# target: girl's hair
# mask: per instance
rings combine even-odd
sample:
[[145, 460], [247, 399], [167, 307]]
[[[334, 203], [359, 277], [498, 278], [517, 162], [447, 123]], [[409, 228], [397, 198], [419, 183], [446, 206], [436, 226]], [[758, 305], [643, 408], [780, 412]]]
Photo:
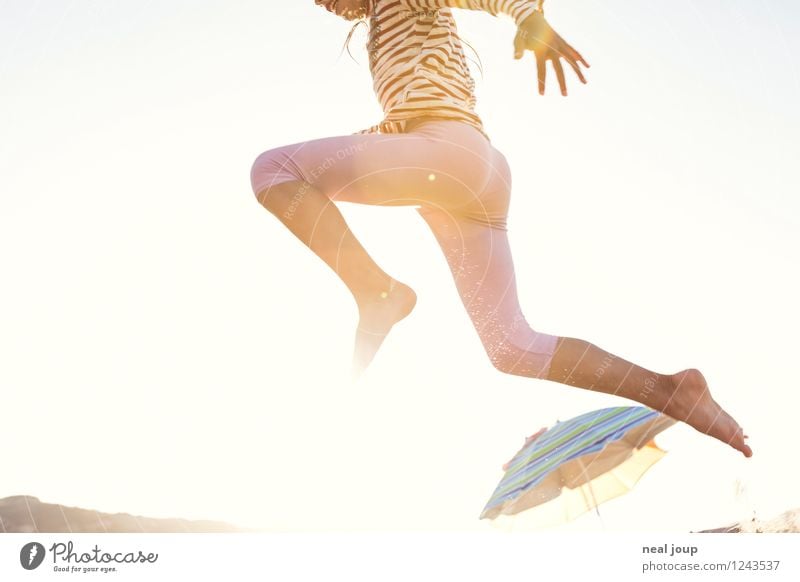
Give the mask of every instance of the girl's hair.
[[[375, 0], [360, 0], [357, 8], [350, 13], [338, 15], [347, 20], [362, 20], [371, 15], [373, 11]], [[339, 0], [315, 0], [315, 4], [322, 6], [331, 12], [335, 12], [336, 6]]]
[[346, 49], [351, 59], [355, 61], [354, 57], [350, 51], [350, 42], [355, 31], [362, 24], [366, 25], [365, 19], [359, 19], [353, 26], [350, 30], [342, 48], [340, 56]]
[[[356, 10], [349, 14], [338, 15], [347, 20], [356, 20], [356, 22], [350, 31], [341, 50], [340, 54], [346, 50], [352, 59], [355, 60], [350, 50], [350, 42], [357, 27], [362, 24], [366, 24], [366, 19], [371, 16], [374, 10], [374, 5], [377, 0], [360, 0], [360, 5]], [[315, 0], [315, 3], [323, 7], [330, 12], [335, 13], [335, 11], [338, 0]]]

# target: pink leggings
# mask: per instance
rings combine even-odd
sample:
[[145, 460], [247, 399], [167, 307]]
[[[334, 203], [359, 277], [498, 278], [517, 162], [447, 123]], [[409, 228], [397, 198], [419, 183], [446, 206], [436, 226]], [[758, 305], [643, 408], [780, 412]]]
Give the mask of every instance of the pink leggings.
[[[546, 379], [558, 337], [535, 331], [526, 321], [519, 305], [513, 264], [507, 236], [506, 221], [510, 197], [511, 179], [509, 166], [504, 156], [475, 128], [457, 121], [428, 119], [414, 125], [405, 134], [358, 134], [314, 140], [276, 148], [260, 154], [252, 165], [251, 180], [253, 191], [261, 200], [271, 186], [290, 181], [301, 181], [311, 185], [332, 200], [378, 205], [413, 205], [432, 230], [450, 267], [459, 295], [493, 365], [505, 373]], [[285, 213], [301, 212], [304, 186], [300, 186], [293, 202]]]

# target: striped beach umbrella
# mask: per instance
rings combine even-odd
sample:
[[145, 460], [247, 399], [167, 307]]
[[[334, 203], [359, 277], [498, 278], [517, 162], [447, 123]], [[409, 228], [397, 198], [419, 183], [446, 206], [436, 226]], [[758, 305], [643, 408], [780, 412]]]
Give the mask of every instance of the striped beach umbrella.
[[631, 407], [614, 407], [593, 411], [564, 422], [560, 422], [530, 438], [507, 465], [506, 472], [480, 515], [480, 519], [491, 519], [526, 512], [525, 520], [540, 525], [560, 523], [571, 520], [602, 503], [629, 491], [646, 471], [666, 453], [654, 443], [654, 436], [677, 421], [648, 407]]

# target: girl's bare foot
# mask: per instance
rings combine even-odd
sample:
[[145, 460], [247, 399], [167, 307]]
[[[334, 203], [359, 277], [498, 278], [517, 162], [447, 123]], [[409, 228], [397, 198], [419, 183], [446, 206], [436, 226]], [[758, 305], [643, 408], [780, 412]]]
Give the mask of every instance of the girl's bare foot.
[[669, 376], [673, 385], [673, 390], [662, 410], [666, 414], [678, 420], [686, 423], [701, 432], [718, 439], [740, 451], [747, 457], [752, 456], [752, 450], [745, 442], [746, 435], [736, 421], [713, 400], [704, 377], [698, 369], [688, 369]]
[[409, 315], [416, 303], [416, 294], [410, 287], [392, 279], [388, 288], [384, 291], [358, 298], [359, 322], [356, 334], [353, 363], [353, 380], [357, 379], [369, 365], [394, 324]]

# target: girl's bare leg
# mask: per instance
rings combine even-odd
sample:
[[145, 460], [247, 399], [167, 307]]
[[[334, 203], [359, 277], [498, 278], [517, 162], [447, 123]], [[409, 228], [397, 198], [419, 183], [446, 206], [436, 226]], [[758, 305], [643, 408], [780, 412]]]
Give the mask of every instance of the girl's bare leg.
[[334, 270], [351, 291], [358, 305], [360, 318], [356, 334], [353, 372], [356, 377], [367, 367], [392, 326], [412, 310], [417, 298], [412, 289], [388, 276], [367, 253], [353, 235], [333, 202], [340, 201], [377, 205], [417, 205], [421, 200], [457, 206], [473, 200], [487, 180], [488, 172], [485, 162], [491, 148], [484, 136], [474, 128], [456, 121], [435, 121], [415, 127], [414, 133], [335, 136], [287, 145], [264, 152], [255, 159], [251, 172], [253, 191], [261, 204], [266, 207], [305, 244]]
[[[480, 216], [472, 213], [463, 214], [430, 207], [420, 209], [420, 213], [428, 224], [441, 247], [453, 275], [457, 290], [492, 363], [500, 371], [513, 375], [550, 380], [570, 386], [622, 396], [660, 411], [730, 445], [749, 457], [752, 453], [738, 424], [712, 399], [704, 378], [698, 370], [690, 369], [669, 375], [656, 373], [623, 359], [581, 339], [553, 336], [535, 330], [526, 322], [518, 302], [513, 264], [505, 228], [480, 224]], [[493, 196], [484, 196], [485, 201], [493, 200]], [[502, 207], [498, 194], [497, 205]]]
[[581, 339], [560, 336], [546, 379], [568, 385], [620, 396], [639, 402], [662, 412], [730, 445], [748, 457], [752, 455], [751, 449], [745, 442], [745, 435], [734, 419], [717, 404], [711, 396], [705, 379], [698, 369], [689, 369], [670, 375], [656, 373], [625, 360]]
[[257, 194], [258, 201], [281, 221], [288, 229], [333, 270], [351, 291], [359, 310], [359, 322], [356, 334], [353, 365], [353, 376], [358, 376], [370, 363], [392, 326], [410, 313], [416, 302], [416, 295], [411, 288], [390, 277], [376, 264], [351, 231], [336, 205], [326, 196], [309, 184], [302, 181], [294, 181], [278, 184]]

